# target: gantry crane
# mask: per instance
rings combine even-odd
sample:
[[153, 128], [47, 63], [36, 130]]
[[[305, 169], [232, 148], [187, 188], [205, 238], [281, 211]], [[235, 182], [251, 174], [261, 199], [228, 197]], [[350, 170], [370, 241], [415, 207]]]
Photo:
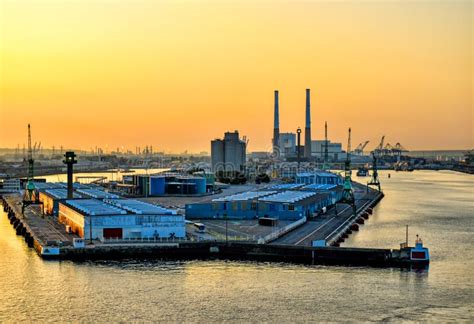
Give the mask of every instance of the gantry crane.
[[368, 140], [363, 143], [361, 143], [354, 149], [354, 153], [358, 155], [363, 155], [363, 152], [366, 146], [367, 146], [369, 142]]
[[372, 166], [372, 175], [370, 180], [367, 184], [367, 193], [368, 191], [369, 186], [375, 186], [377, 187], [379, 192], [381, 191], [381, 187], [378, 175], [377, 163], [377, 159], [375, 154], [376, 153], [372, 152], [373, 159]]
[[384, 145], [385, 135], [383, 135], [380, 142], [376, 148], [375, 148], [373, 152], [377, 155], [381, 155], [383, 153]]

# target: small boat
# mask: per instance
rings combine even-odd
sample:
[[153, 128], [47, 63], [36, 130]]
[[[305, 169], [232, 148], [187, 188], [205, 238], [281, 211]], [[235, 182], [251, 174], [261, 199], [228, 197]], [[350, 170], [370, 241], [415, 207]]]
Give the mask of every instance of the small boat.
[[421, 238], [417, 235], [417, 238], [415, 242], [415, 247], [411, 248], [410, 255], [410, 259], [411, 261], [420, 262], [429, 262], [430, 260], [429, 249], [424, 247], [423, 248], [423, 243]]
[[423, 242], [421, 238], [417, 235], [416, 236], [415, 247], [410, 247], [407, 242], [401, 243], [400, 246], [400, 250], [402, 255], [402, 259], [412, 264], [429, 264], [430, 260], [430, 256], [429, 249], [423, 246]]
[[356, 175], [359, 176], [367, 176], [368, 174], [368, 169], [365, 167], [359, 167], [357, 172]]

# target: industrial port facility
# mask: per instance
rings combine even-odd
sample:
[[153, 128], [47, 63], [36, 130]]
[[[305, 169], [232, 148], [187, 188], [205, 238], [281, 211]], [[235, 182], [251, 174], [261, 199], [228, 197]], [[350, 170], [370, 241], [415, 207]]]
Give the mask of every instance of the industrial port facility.
[[[301, 131], [279, 134], [279, 91], [274, 92], [274, 109], [273, 152], [265, 158], [253, 162], [248, 158], [246, 137], [241, 138], [238, 131], [225, 133], [224, 138], [211, 141], [211, 166], [201, 164], [187, 169], [166, 169], [155, 173], [127, 174], [114, 181], [106, 181], [102, 178], [87, 177], [88, 183], [74, 181], [74, 166], [78, 163], [75, 152], [65, 152], [63, 161], [67, 170], [67, 182], [48, 182], [34, 176], [34, 160], [29, 126], [28, 173], [27, 179], [13, 178], [5, 180], [2, 201], [3, 207], [17, 233], [44, 258], [79, 259], [138, 257], [220, 258], [270, 260], [310, 263], [389, 266], [424, 264], [429, 263], [429, 253], [419, 240], [413, 248], [406, 242], [395, 250], [342, 248], [340, 244], [369, 219], [373, 209], [383, 197], [377, 171], [378, 151], [370, 156], [370, 178], [365, 185], [352, 181], [352, 159], [358, 155], [351, 150], [351, 128], [348, 132], [347, 151], [337, 152], [338, 146], [328, 140], [326, 123], [324, 140], [314, 143], [311, 137], [311, 107], [310, 90], [306, 88], [305, 125], [304, 145], [301, 144]], [[343, 172], [330, 171], [334, 161], [343, 158]], [[322, 152], [314, 155], [313, 147]]]

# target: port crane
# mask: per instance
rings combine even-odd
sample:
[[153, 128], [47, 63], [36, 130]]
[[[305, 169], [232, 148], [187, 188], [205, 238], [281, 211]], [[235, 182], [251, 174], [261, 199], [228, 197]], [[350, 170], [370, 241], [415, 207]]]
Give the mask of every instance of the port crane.
[[[346, 157], [344, 173], [343, 193], [342, 198], [339, 202], [348, 204], [352, 207], [354, 216], [356, 216], [356, 208], [354, 192], [352, 187], [351, 178], [351, 160], [350, 156], [351, 148], [351, 128], [349, 128], [348, 133], [348, 141]], [[335, 211], [337, 216], [337, 204]]]
[[363, 152], [366, 146], [367, 146], [369, 142], [368, 140], [364, 142], [359, 144], [354, 150], [354, 153], [358, 155], [363, 155]]
[[385, 156], [401, 156], [403, 152], [408, 152], [408, 150], [398, 142], [394, 145], [392, 145], [389, 143], [385, 143], [385, 134], [381, 139], [380, 143], [377, 146], [373, 151], [378, 157]]
[[28, 155], [27, 159], [28, 165], [27, 182], [23, 197], [22, 213], [26, 207], [37, 202], [37, 197], [36, 197], [34, 181], [34, 166], [33, 151], [31, 139], [31, 128], [29, 123], [28, 126]]
[[378, 175], [377, 163], [377, 159], [375, 154], [376, 153], [372, 152], [373, 159], [372, 166], [372, 173], [370, 181], [367, 184], [367, 192], [369, 187], [369, 186], [373, 186], [377, 187], [379, 192], [381, 191], [381, 187]]
[[376, 148], [374, 149], [373, 153], [375, 153], [377, 155], [381, 155], [383, 153], [384, 147], [385, 135], [383, 135], [380, 142]]

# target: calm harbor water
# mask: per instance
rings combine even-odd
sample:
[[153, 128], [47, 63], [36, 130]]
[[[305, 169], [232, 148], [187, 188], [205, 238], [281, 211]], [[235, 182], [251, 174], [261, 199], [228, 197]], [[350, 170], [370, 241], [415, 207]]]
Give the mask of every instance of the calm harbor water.
[[[86, 263], [43, 261], [16, 235], [4, 213], [0, 211], [0, 321], [131, 321], [195, 321], [200, 322], [241, 321], [281, 321], [286, 322], [317, 321], [400, 320], [419, 321], [431, 320], [448, 321], [473, 321], [474, 287], [474, 234], [474, 176], [452, 172], [419, 171], [410, 173], [391, 172], [391, 179], [384, 170], [381, 175], [383, 189], [386, 195], [368, 222], [342, 246], [395, 248], [405, 239], [405, 224], [410, 224], [411, 244], [416, 233], [420, 234], [431, 251], [432, 261], [428, 271], [420, 272], [395, 269], [385, 269], [309, 266], [268, 263], [210, 261], [170, 262], [155, 261], [91, 262]], [[358, 178], [362, 183], [368, 179]]]

